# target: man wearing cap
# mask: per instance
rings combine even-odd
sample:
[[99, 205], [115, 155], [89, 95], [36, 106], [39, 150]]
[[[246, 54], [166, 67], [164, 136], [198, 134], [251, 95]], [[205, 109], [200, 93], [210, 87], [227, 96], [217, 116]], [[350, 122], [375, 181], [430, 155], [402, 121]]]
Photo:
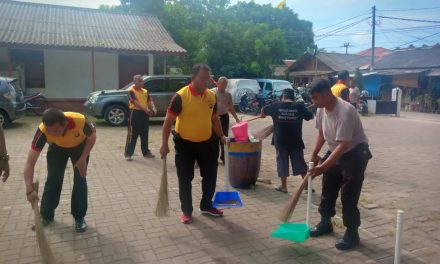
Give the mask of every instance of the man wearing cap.
[[293, 89], [285, 89], [282, 93], [281, 102], [274, 103], [263, 108], [261, 113], [261, 117], [271, 116], [274, 124], [273, 143], [276, 149], [277, 169], [278, 175], [281, 179], [281, 186], [275, 189], [283, 193], [287, 193], [287, 178], [289, 175], [289, 161], [291, 164], [293, 176], [300, 175], [304, 178], [307, 172], [307, 166], [304, 157], [303, 150], [305, 147], [302, 137], [302, 128], [303, 120], [307, 121], [313, 119], [313, 114], [307, 110], [303, 104], [295, 103], [295, 93]]
[[155, 157], [151, 152], [148, 146], [149, 126], [149, 117], [156, 115], [157, 112], [154, 103], [147, 90], [148, 89], [143, 88], [143, 79], [141, 75], [135, 75], [133, 78], [133, 86], [128, 91], [129, 105], [130, 111], [128, 125], [128, 130], [125, 151], [125, 158], [128, 162], [132, 160], [138, 137], [140, 136], [141, 146], [141, 150], [144, 158], [153, 158]]
[[42, 122], [36, 132], [29, 152], [24, 171], [24, 177], [26, 188], [27, 199], [31, 204], [34, 200], [38, 200], [38, 196], [33, 187], [34, 168], [42, 150], [46, 143], [49, 143], [49, 148], [47, 152], [47, 167], [48, 173], [42, 197], [40, 212], [44, 227], [54, 221], [54, 213], [59, 203], [63, 183], [64, 175], [68, 160], [70, 159], [74, 168], [74, 173], [72, 194], [71, 201], [71, 213], [75, 220], [75, 229], [78, 233], [83, 232], [88, 228], [84, 219], [87, 209], [87, 184], [86, 180], [89, 155], [96, 141], [96, 131], [94, 125], [89, 121], [82, 114], [73, 112], [63, 112], [57, 109], [49, 108], [43, 113]]
[[340, 71], [338, 74], [338, 80], [331, 88], [331, 90], [334, 96], [337, 97], [341, 98], [346, 101], [349, 101], [349, 89], [348, 87], [350, 80], [348, 71], [344, 70], [345, 71]]
[[[179, 196], [183, 215], [180, 217], [180, 221], [185, 224], [189, 224], [193, 221], [192, 214], [193, 210], [192, 201], [192, 181], [194, 177], [194, 167], [196, 160], [199, 166], [202, 179], [202, 197], [199, 208], [202, 213], [217, 217], [223, 216], [223, 212], [217, 209], [212, 207], [212, 201], [215, 191], [217, 174], [219, 147], [218, 143], [220, 138], [221, 143], [225, 144], [225, 137], [222, 131], [217, 109], [216, 96], [207, 86], [210, 76], [210, 69], [208, 65], [204, 64], [196, 64], [192, 70], [192, 82], [178, 91], [173, 97], [167, 112], [163, 127], [162, 138], [162, 145], [160, 151], [161, 157], [165, 159], [169, 151], [168, 141], [171, 132], [173, 123], [176, 122], [173, 138], [175, 145], [175, 161], [179, 185]], [[212, 134], [214, 129], [216, 135]]]
[[318, 108], [316, 116], [316, 126], [318, 134], [315, 147], [312, 153], [312, 161], [318, 164], [318, 154], [326, 141], [329, 149], [319, 165], [310, 171], [313, 177], [323, 173], [321, 201], [319, 208], [321, 219], [320, 223], [310, 231], [310, 237], [317, 237], [333, 232], [331, 219], [335, 214], [335, 204], [340, 190], [341, 193], [343, 223], [347, 228], [342, 239], [336, 242], [335, 247], [340, 250], [348, 250], [358, 245], [360, 241], [358, 229], [361, 223], [358, 203], [364, 178], [364, 174], [369, 160], [372, 156], [369, 150], [368, 140], [364, 132], [360, 118], [355, 108], [349, 103], [333, 95], [329, 83], [325, 80], [318, 80], [312, 83], [310, 91], [313, 103]]
[[[226, 77], [223, 76], [218, 79], [217, 87], [210, 89], [215, 93], [217, 101], [217, 111], [220, 118], [223, 134], [228, 137], [229, 125], [229, 113], [231, 113], [237, 123], [241, 122], [240, 121], [236, 113], [233, 105], [232, 96], [226, 89], [228, 82]], [[223, 163], [225, 162], [224, 157], [224, 146], [225, 145], [221, 144], [221, 150], [220, 159]]]

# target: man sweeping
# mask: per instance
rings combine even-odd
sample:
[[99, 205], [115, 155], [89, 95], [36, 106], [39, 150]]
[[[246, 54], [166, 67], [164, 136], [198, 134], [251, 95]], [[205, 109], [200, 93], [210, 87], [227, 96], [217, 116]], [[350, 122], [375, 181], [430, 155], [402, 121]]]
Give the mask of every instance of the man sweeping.
[[368, 141], [363, 129], [362, 123], [356, 110], [351, 104], [333, 95], [329, 83], [325, 80], [316, 80], [311, 86], [310, 91], [313, 103], [318, 109], [316, 116], [316, 127], [319, 131], [312, 157], [313, 162], [318, 162], [318, 154], [326, 141], [329, 149], [322, 160], [322, 164], [318, 165], [310, 171], [313, 177], [323, 173], [321, 202], [319, 208], [321, 219], [320, 223], [310, 231], [310, 237], [317, 237], [333, 232], [331, 219], [335, 214], [335, 204], [340, 190], [342, 204], [343, 220], [346, 230], [343, 238], [337, 241], [335, 247], [340, 250], [348, 250], [358, 245], [360, 241], [358, 229], [361, 223], [359, 210], [357, 206], [361, 191], [364, 178], [364, 174], [369, 160], [372, 156], [369, 150]]
[[[162, 145], [160, 150], [161, 158], [165, 158], [169, 152], [168, 140], [171, 132], [173, 123], [176, 121], [175, 130], [173, 132], [175, 147], [175, 161], [179, 185], [179, 196], [181, 204], [182, 215], [180, 221], [185, 224], [189, 224], [193, 221], [192, 214], [193, 210], [192, 201], [192, 181], [194, 177], [194, 165], [196, 160], [198, 162], [202, 179], [202, 197], [199, 208], [202, 213], [218, 217], [222, 216], [224, 212], [212, 207], [212, 200], [215, 190], [217, 177], [218, 157], [219, 136], [221, 143], [225, 144], [225, 137], [222, 131], [218, 114], [215, 94], [206, 87], [210, 78], [210, 69], [208, 65], [202, 64], [196, 64], [192, 70], [192, 82], [187, 86], [179, 90], [172, 99], [164, 122], [162, 136]], [[216, 135], [212, 134], [214, 129]]]
[[[237, 123], [241, 122], [240, 121], [236, 113], [233, 105], [232, 96], [226, 89], [228, 82], [226, 77], [223, 76], [218, 79], [217, 87], [210, 89], [215, 93], [217, 101], [217, 111], [220, 118], [221, 125], [224, 136], [228, 136], [229, 128], [229, 113], [231, 113]], [[221, 144], [221, 148], [220, 159], [225, 164], [224, 156], [224, 146], [225, 145]]]
[[295, 98], [294, 90], [290, 89], [285, 89], [282, 93], [281, 102], [277, 102], [263, 108], [261, 113], [261, 117], [271, 116], [274, 124], [274, 131], [273, 142], [276, 149], [277, 169], [278, 175], [281, 180], [281, 185], [274, 190], [284, 193], [287, 193], [287, 178], [289, 175], [289, 160], [291, 164], [293, 175], [300, 175], [304, 178], [307, 172], [307, 165], [304, 159], [304, 155], [303, 151], [305, 147], [302, 137], [302, 130], [303, 120], [309, 121], [309, 120], [313, 119], [313, 114], [307, 110], [303, 104], [297, 103], [294, 102]]
[[27, 159], [24, 170], [24, 177], [26, 188], [27, 200], [31, 203], [39, 197], [33, 188], [34, 168], [42, 150], [46, 143], [49, 143], [49, 148], [47, 154], [47, 168], [48, 172], [42, 198], [40, 211], [44, 227], [54, 221], [54, 213], [59, 203], [61, 191], [63, 183], [64, 175], [68, 160], [70, 159], [74, 167], [74, 175], [71, 202], [71, 213], [75, 220], [75, 231], [79, 233], [83, 232], [87, 229], [87, 225], [84, 219], [87, 209], [87, 184], [86, 180], [89, 155], [96, 141], [96, 131], [94, 125], [81, 114], [73, 112], [63, 112], [57, 109], [49, 108], [43, 114], [42, 121], [35, 134]]

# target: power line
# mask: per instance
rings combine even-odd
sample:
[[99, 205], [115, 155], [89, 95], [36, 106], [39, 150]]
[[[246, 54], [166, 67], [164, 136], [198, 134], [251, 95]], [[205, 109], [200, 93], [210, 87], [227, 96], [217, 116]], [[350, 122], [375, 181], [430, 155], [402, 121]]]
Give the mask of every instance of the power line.
[[438, 35], [440, 34], [440, 32], [436, 32], [438, 33], [431, 34], [427, 36], [420, 38], [419, 38], [416, 40], [409, 42], [405, 43], [399, 46], [404, 46], [409, 44], [413, 44], [412, 43], [420, 41], [433, 36]]
[[369, 14], [369, 10], [368, 12], [364, 13], [348, 19], [337, 23], [323, 28], [318, 29], [314, 32], [322, 31], [322, 30], [330, 28], [344, 23], [354, 19], [358, 18], [367, 14]]
[[324, 34], [315, 41], [318, 41], [333, 35], [333, 34], [338, 33], [344, 30], [352, 27], [370, 18], [371, 17], [369, 17], [359, 20], [352, 23], [341, 27], [328, 32]]
[[377, 16], [380, 18], [391, 19], [395, 20], [412, 21], [416, 22], [433, 23], [440, 23], [440, 21], [428, 20], [411, 19], [407, 18], [396, 17], [382, 16]]
[[421, 8], [405, 9], [399, 9], [385, 10], [381, 10], [379, 11], [390, 12], [399, 12], [404, 11], [402, 12], [411, 11], [416, 11], [425, 10], [440, 9], [440, 7], [429, 7], [425, 8]]

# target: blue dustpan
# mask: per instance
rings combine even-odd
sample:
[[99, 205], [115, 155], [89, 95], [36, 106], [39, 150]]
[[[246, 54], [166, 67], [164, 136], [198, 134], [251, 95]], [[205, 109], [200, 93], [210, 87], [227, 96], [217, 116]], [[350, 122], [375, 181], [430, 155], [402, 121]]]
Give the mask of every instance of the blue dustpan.
[[216, 192], [216, 193], [213, 200], [213, 207], [219, 209], [238, 208], [243, 206], [239, 193], [237, 191], [233, 191], [229, 190], [231, 189], [229, 181], [229, 148], [228, 150], [229, 139], [227, 139], [227, 141], [224, 147], [225, 159], [225, 189], [224, 191]]

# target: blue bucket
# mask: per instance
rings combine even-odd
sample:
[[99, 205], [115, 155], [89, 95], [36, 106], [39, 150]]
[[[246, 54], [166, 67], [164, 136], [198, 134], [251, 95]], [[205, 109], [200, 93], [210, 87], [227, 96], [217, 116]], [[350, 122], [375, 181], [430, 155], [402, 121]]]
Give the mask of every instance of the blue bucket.
[[234, 208], [238, 208], [243, 206], [240, 197], [239, 193], [235, 191], [229, 191], [231, 192], [225, 191], [221, 191], [223, 192], [216, 192], [213, 202], [213, 206], [214, 208], [223, 209]]

